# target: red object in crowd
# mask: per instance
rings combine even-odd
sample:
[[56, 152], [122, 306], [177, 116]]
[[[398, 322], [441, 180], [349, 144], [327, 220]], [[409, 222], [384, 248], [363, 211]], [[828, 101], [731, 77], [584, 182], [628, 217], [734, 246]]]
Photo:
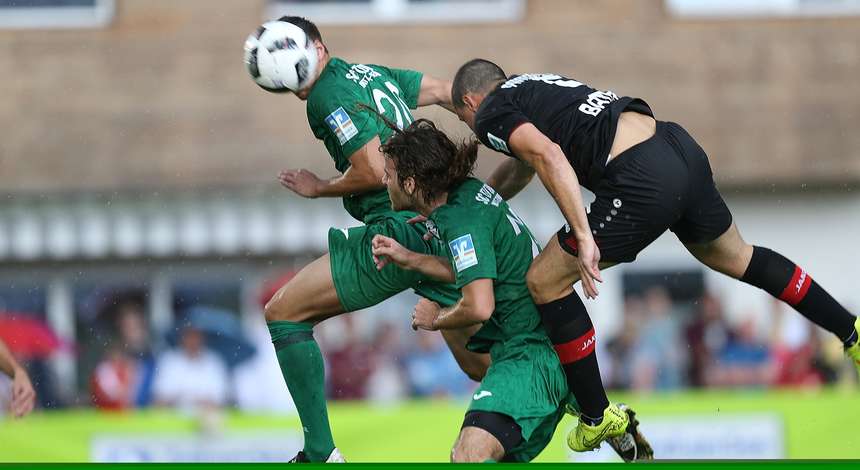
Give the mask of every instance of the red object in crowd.
[[264, 308], [266, 305], [283, 285], [284, 285], [295, 276], [298, 272], [288, 272], [288, 273], [272, 279], [265, 281], [261, 287], [258, 299], [260, 307]]
[[90, 379], [90, 387], [94, 406], [106, 410], [120, 410], [130, 408], [132, 403], [135, 389], [135, 382], [136, 372], [134, 363], [119, 353], [114, 352], [96, 367]]
[[14, 355], [22, 360], [39, 359], [49, 357], [62, 346], [62, 342], [56, 335], [49, 326], [31, 314], [10, 312], [1, 312], [0, 317], [0, 338]]

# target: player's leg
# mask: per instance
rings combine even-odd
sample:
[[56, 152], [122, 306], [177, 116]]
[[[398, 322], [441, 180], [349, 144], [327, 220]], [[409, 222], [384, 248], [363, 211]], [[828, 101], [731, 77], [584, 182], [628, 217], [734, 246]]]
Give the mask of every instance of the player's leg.
[[318, 346], [313, 337], [313, 326], [324, 319], [346, 312], [358, 310], [378, 303], [416, 284], [417, 276], [391, 265], [378, 272], [370, 255], [372, 237], [377, 233], [386, 234], [417, 251], [423, 242], [421, 229], [412, 227], [404, 223], [410, 216], [393, 214], [367, 225], [346, 230], [330, 229], [329, 234], [329, 253], [309, 264], [278, 291], [266, 307], [266, 317], [284, 379], [296, 403], [305, 434], [304, 456], [313, 461], [325, 461], [332, 455], [336, 454], [328, 420], [325, 398], [324, 375], [324, 362]]
[[[584, 304], [572, 287], [580, 278], [576, 256], [561, 248], [557, 237], [552, 237], [545, 248], [534, 260], [527, 274], [527, 283], [548, 334], [556, 350], [566, 375], [569, 389], [574, 395], [581, 409], [582, 420], [589, 425], [599, 424], [609, 403], [603, 386], [595, 351], [595, 334], [592, 322]], [[601, 263], [601, 270], [612, 265], [612, 263]]]
[[764, 290], [773, 296], [788, 304], [812, 322], [837, 336], [842, 341], [847, 352], [855, 362], [860, 372], [860, 342], [858, 342], [858, 332], [860, 321], [829, 294], [802, 268], [779, 253], [764, 247], [750, 245], [743, 240], [734, 222], [727, 231], [711, 242], [701, 243], [685, 243], [686, 247], [699, 261], [717, 271]]
[[[461, 437], [454, 446], [451, 458], [455, 461], [484, 461], [488, 460], [527, 461], [537, 455], [551, 438], [554, 427], [546, 429], [547, 417], [556, 417], [563, 413], [562, 405], [568, 396], [568, 388], [557, 357], [545, 335], [537, 333], [516, 336], [494, 346], [493, 360], [471, 401], [463, 423]], [[476, 442], [479, 453], [469, 452]], [[469, 428], [477, 428], [485, 432], [479, 432]]]
[[[722, 197], [716, 188], [706, 154], [686, 131], [676, 124], [668, 123], [667, 131], [690, 168], [690, 178], [695, 189], [695, 199], [691, 199], [681, 217], [673, 226], [673, 230], [691, 254], [704, 264], [717, 271], [762, 289], [787, 303], [811, 321], [834, 334], [843, 342], [848, 353], [855, 361], [860, 361], [860, 343], [858, 339], [859, 319], [850, 313], [831, 296], [803, 269], [782, 255], [764, 247], [750, 245], [743, 240]], [[856, 362], [859, 372], [860, 362]]]
[[[589, 227], [601, 253], [601, 268], [635, 260], [638, 253], [656, 239], [680, 217], [690, 189], [685, 162], [673, 155], [673, 149], [666, 137], [666, 123], [658, 123], [655, 136], [617, 155], [608, 165], [602, 178], [594, 189], [596, 198], [588, 210]], [[530, 269], [527, 278], [529, 288], [539, 308], [550, 336], [568, 375], [568, 384], [582, 410], [582, 416], [572, 438], [583, 445], [592, 442], [588, 436], [598, 434], [607, 416], [612, 424], [617, 420], [627, 421], [626, 415], [616, 406], [609, 406], [602, 385], [594, 349], [594, 333], [592, 323], [581, 300], [570, 286], [579, 280], [576, 239], [568, 227], [563, 227], [547, 245]]]
[[452, 449], [450, 458], [452, 462], [463, 463], [498, 462], [504, 458], [507, 449], [513, 449], [522, 439], [519, 427], [511, 417], [503, 414], [485, 411], [470, 411], [466, 415], [459, 435]]
[[318, 345], [313, 337], [313, 324], [344, 311], [338, 298], [333, 283], [329, 255], [327, 254], [309, 264], [278, 290], [265, 307], [265, 315], [282, 374], [298, 411], [304, 434], [303, 454], [297, 457], [319, 462], [326, 461], [335, 450], [327, 412], [324, 377], [324, 361]]

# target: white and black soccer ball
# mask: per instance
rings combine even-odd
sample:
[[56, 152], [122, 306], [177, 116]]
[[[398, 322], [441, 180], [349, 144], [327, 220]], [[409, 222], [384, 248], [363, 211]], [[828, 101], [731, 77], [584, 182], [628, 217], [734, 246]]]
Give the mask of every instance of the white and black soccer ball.
[[260, 87], [268, 91], [278, 93], [291, 91], [296, 92], [305, 88], [315, 75], [318, 63], [318, 58], [314, 44], [300, 27], [285, 21], [269, 21], [260, 26], [255, 32], [248, 36], [244, 46], [244, 61], [251, 77]]

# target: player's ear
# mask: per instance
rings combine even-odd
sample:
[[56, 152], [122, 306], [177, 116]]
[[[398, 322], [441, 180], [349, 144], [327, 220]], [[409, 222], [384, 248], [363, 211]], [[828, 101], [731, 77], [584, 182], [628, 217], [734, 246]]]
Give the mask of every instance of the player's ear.
[[463, 101], [465, 106], [472, 112], [476, 112], [480, 103], [480, 98], [473, 93], [466, 93], [463, 97]]
[[416, 187], [414, 178], [410, 176], [404, 179], [402, 187], [405, 193], [411, 197], [415, 197]]
[[316, 50], [319, 62], [322, 62], [323, 58], [324, 58], [326, 53], [327, 53], [327, 49], [325, 45], [320, 41], [318, 40], [314, 40], [314, 46]]

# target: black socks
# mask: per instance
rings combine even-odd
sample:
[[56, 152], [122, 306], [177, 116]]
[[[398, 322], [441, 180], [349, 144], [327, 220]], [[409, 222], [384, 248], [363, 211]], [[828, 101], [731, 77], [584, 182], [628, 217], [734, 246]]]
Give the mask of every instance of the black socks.
[[762, 289], [790, 305], [812, 322], [833, 333], [842, 341], [848, 344], [856, 333], [854, 325], [856, 317], [851, 314], [822, 288], [802, 269], [780, 254], [766, 248], [754, 246], [753, 255], [746, 271], [740, 280]]
[[602, 421], [603, 413], [609, 403], [601, 379], [595, 351], [596, 339], [592, 323], [585, 307], [578, 295], [574, 292], [569, 295], [546, 304], [537, 306], [550, 339], [559, 357], [566, 375], [569, 388], [574, 395], [580, 407], [583, 421], [592, 426]]

